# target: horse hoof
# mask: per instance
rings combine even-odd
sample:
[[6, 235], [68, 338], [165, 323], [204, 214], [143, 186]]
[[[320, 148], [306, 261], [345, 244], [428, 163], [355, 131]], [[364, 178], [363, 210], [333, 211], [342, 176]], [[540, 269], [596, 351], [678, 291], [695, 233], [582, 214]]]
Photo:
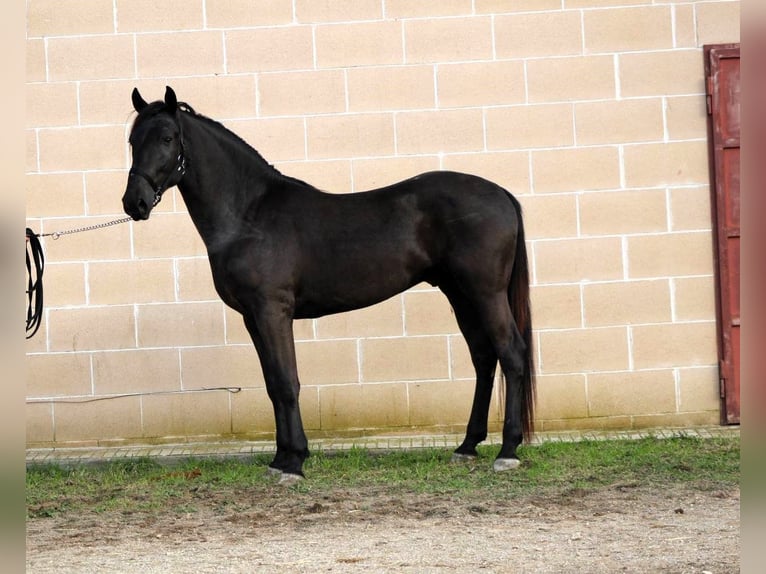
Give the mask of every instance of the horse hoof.
[[267, 475], [267, 476], [276, 478], [282, 476], [283, 472], [279, 469], [272, 467], [268, 466], [266, 471]]
[[298, 483], [304, 479], [301, 475], [286, 473], [282, 473], [282, 474], [278, 481], [278, 484], [284, 486], [290, 486]]
[[456, 463], [460, 463], [473, 462], [477, 459], [477, 455], [466, 454], [454, 452], [451, 458], [451, 462]]
[[493, 466], [493, 470], [497, 472], [501, 472], [518, 468], [521, 464], [519, 459], [514, 458], [500, 459], [501, 458], [494, 460]]

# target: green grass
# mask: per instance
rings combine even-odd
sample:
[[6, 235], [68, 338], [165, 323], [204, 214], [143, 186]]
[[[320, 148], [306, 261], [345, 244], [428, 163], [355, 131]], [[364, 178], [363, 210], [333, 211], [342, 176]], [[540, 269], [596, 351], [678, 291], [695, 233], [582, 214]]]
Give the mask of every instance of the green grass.
[[191, 512], [201, 503], [225, 506], [247, 504], [246, 500], [275, 499], [297, 495], [309, 498], [343, 491], [430, 494], [437, 494], [471, 501], [490, 496], [495, 500], [571, 491], [575, 489], [593, 490], [613, 486], [670, 488], [678, 485], [701, 489], [726, 488], [738, 484], [740, 475], [739, 438], [700, 439], [693, 436], [665, 439], [646, 438], [638, 440], [553, 443], [521, 448], [522, 467], [514, 471], [496, 474], [490, 468], [497, 447], [480, 447], [478, 460], [471, 463], [450, 464], [451, 452], [446, 449], [423, 449], [376, 454], [360, 448], [335, 454], [316, 452], [305, 463], [306, 480], [287, 488], [279, 486], [264, 472], [270, 458], [264, 455], [245, 459], [190, 459], [170, 468], [149, 459], [116, 461], [102, 465], [65, 469], [49, 465], [32, 467], [27, 471], [26, 500], [28, 517], [41, 517], [70, 512], [165, 512], [169, 509], [179, 512]]

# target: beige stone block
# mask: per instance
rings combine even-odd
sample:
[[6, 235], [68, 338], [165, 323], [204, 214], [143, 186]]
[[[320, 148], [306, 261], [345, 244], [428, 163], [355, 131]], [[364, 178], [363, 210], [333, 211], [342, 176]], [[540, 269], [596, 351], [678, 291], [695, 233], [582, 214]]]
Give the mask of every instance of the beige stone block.
[[570, 146], [574, 144], [574, 132], [572, 104], [556, 104], [554, 105], [531, 105], [489, 109], [486, 113], [487, 148], [496, 150], [507, 149], [538, 148]]
[[168, 0], [161, 10], [157, 10], [157, 5], [151, 0], [115, 0], [117, 33], [181, 30], [198, 29], [203, 28], [203, 12], [200, 5], [194, 5], [184, 0]]
[[492, 23], [490, 17], [479, 17], [405, 20], [404, 25], [404, 32], [407, 63], [436, 62], [440, 63], [452, 61], [487, 60], [492, 59]]
[[662, 140], [664, 136], [662, 99], [650, 99], [628, 100], [577, 103], [574, 108], [575, 112], [576, 137], [578, 145], [621, 144], [625, 143]]
[[40, 324], [39, 329], [35, 336], [30, 339], [25, 339], [25, 347], [24, 349], [26, 354], [37, 353], [44, 353], [48, 351], [47, 318], [47, 313], [43, 318]]
[[[308, 161], [276, 163], [275, 166], [284, 174], [307, 182], [321, 190], [334, 193], [347, 193], [353, 190], [352, 167], [352, 162], [349, 158], [343, 160], [330, 160]], [[331, 144], [328, 140], [324, 144], [327, 148], [331, 148]]]
[[161, 350], [134, 350], [93, 353], [93, 390], [96, 395], [107, 395], [129, 393], [147, 393], [181, 390], [180, 365], [178, 351], [174, 349], [163, 349]]
[[125, 397], [86, 403], [59, 403], [54, 405], [55, 439], [57, 443], [64, 443], [70, 441], [84, 441], [91, 440], [100, 441], [112, 439], [135, 439], [141, 437], [141, 424], [142, 412], [139, 397]]
[[539, 354], [541, 358], [538, 367], [540, 374], [566, 374], [583, 372], [627, 370], [629, 363], [628, 332], [625, 327], [612, 327], [614, 328], [582, 329], [555, 331], [543, 331], [539, 333]]
[[425, 172], [439, 170], [439, 158], [435, 156], [410, 156], [408, 157], [376, 158], [370, 159], [357, 159], [352, 161], [354, 191], [364, 191], [389, 185], [415, 176]]
[[583, 10], [584, 32], [585, 53], [610, 53], [614, 52], [673, 49], [672, 6], [645, 6], [603, 10]]
[[450, 371], [452, 380], [468, 379], [475, 382], [476, 373], [471, 360], [469, 349], [462, 335], [453, 335], [448, 338], [450, 362]]
[[584, 375], [554, 375], [550, 376], [538, 376], [536, 380], [536, 390], [535, 417], [536, 421], [584, 418], [588, 416], [588, 405], [586, 389], [586, 379]]
[[341, 429], [345, 430], [358, 429], [379, 429], [409, 425], [410, 420], [407, 396], [407, 385], [403, 383], [391, 383], [389, 384], [374, 384], [327, 386], [319, 389], [319, 398], [321, 414], [321, 429], [326, 430]]
[[223, 304], [218, 302], [205, 302], [201, 303], [180, 303], [139, 305], [137, 313], [137, 335], [139, 347], [164, 347], [214, 345], [224, 344], [224, 319]]
[[26, 374], [26, 397], [55, 397], [92, 394], [93, 389], [91, 381], [91, 355], [87, 353], [55, 353], [28, 355], [25, 360]]
[[679, 405], [679, 412], [686, 412], [710, 411], [718, 415], [721, 407], [721, 400], [719, 390], [719, 376], [717, 367], [699, 367], [699, 368], [678, 369]]
[[620, 92], [622, 97], [637, 97], [671, 95], [704, 94], [704, 69], [700, 61], [701, 56], [699, 50], [687, 50], [640, 52], [619, 55], [619, 70]]
[[44, 298], [44, 304], [46, 308], [82, 305], [86, 305], [85, 265], [81, 263], [46, 263], [43, 274]]
[[615, 147], [590, 147], [566, 149], [532, 151], [532, 175], [535, 193], [564, 192], [581, 190], [590, 191], [618, 188], [620, 184], [620, 163], [618, 151]]
[[470, 381], [440, 381], [438, 382], [412, 383], [408, 384], [410, 418], [410, 425], [421, 427], [429, 427], [451, 425], [465, 425], [469, 419], [474, 392], [474, 383]]
[[295, 0], [295, 17], [300, 22], [341, 22], [357, 20], [377, 20], [383, 16], [381, 3], [377, 0], [359, 0], [352, 2], [335, 2], [308, 0]]
[[708, 186], [693, 186], [694, 187], [671, 188], [670, 193], [671, 230], [675, 231], [688, 230], [708, 230], [712, 228], [712, 223], [710, 190]]
[[534, 329], [553, 329], [576, 328], [583, 326], [580, 286], [576, 285], [538, 285], [531, 288], [532, 325]]
[[265, 384], [260, 363], [255, 348], [251, 345], [234, 345], [181, 349], [180, 354], [181, 368], [180, 370], [183, 389], [197, 389], [217, 387], [230, 387], [263, 388]]
[[676, 96], [666, 98], [665, 114], [666, 114], [668, 136], [672, 140], [707, 138], [707, 111], [705, 97], [700, 95], [692, 96]]
[[159, 258], [201, 256], [207, 254], [204, 244], [188, 214], [184, 213], [152, 213], [149, 220], [133, 223], [133, 235], [134, 257], [139, 258]]
[[640, 415], [631, 417], [631, 423], [633, 428], [648, 428], [652, 429], [661, 428], [683, 428], [681, 427], [697, 428], [716, 425], [720, 425], [720, 418], [717, 412], [707, 411], [709, 412], [680, 413], [652, 415]]
[[599, 235], [667, 231], [667, 214], [666, 195], [664, 190], [641, 190], [639, 191], [614, 191], [599, 193], [584, 193], [579, 198], [579, 208], [581, 232], [585, 235]]
[[252, 340], [244, 324], [243, 315], [227, 306], [224, 306], [224, 313], [226, 333], [226, 345], [236, 345], [240, 344], [249, 345], [253, 345]]
[[557, 10], [561, 9], [561, 4], [560, 0], [515, 0], [511, 3], [506, 0], [474, 0], [475, 10], [477, 14], [488, 13], [525, 12], [540, 11]]
[[389, 114], [352, 114], [347, 115], [310, 117], [306, 121], [308, 158], [313, 159], [331, 159], [387, 155], [394, 155], [394, 118]]
[[524, 58], [550, 56], [578, 55], [582, 53], [582, 35], [581, 16], [579, 12], [558, 10], [549, 12], [497, 15], [494, 20], [495, 48], [498, 58]]
[[31, 127], [49, 127], [78, 125], [78, 119], [77, 84], [67, 82], [65, 83], [37, 83], [25, 85], [26, 117], [26, 126]]
[[621, 239], [607, 238], [556, 240], [535, 242], [534, 247], [536, 284], [608, 280], [623, 279]]
[[410, 112], [403, 112], [396, 115], [396, 128], [397, 150], [398, 154], [423, 154], [443, 152], [456, 152], [479, 151], [484, 149], [483, 116], [480, 109], [459, 109], [457, 110]]
[[38, 444], [46, 444], [54, 442], [53, 407], [52, 403], [26, 403], [25, 408], [26, 438], [26, 448], [33, 447]]
[[263, 157], [270, 163], [284, 161], [305, 159], [306, 150], [304, 122], [302, 118], [272, 118], [266, 119], [231, 120], [226, 122], [226, 127], [250, 144]]
[[133, 37], [128, 35], [95, 35], [93, 36], [48, 38], [47, 43], [47, 80], [52, 81], [114, 79], [132, 77], [135, 72], [135, 63]]
[[348, 96], [349, 111], [355, 112], [432, 108], [436, 105], [433, 66], [409, 66], [354, 67], [347, 70]]
[[385, 5], [385, 17], [394, 19], [445, 16], [451, 16], [468, 15], [472, 14], [472, 4], [471, 0], [422, 0], [418, 2], [412, 2], [409, 0], [386, 0]]
[[703, 277], [676, 278], [672, 280], [673, 287], [675, 317], [677, 321], [716, 320], [715, 293], [714, 280], [712, 276]]
[[437, 65], [438, 105], [442, 108], [450, 108], [468, 106], [482, 106], [512, 104], [522, 104], [526, 101], [525, 89], [524, 66], [523, 61], [498, 61], [494, 62], [475, 62]]
[[85, 210], [83, 183], [83, 178], [81, 174], [73, 173], [58, 173], [54, 174], [29, 174], [25, 176], [26, 196], [26, 212], [29, 217], [54, 217], [83, 215]]
[[740, 2], [709, 2], [696, 5], [698, 46], [717, 43], [736, 43], [740, 41]]
[[165, 395], [143, 396], [142, 402], [143, 438], [194, 437], [218, 436], [231, 434], [230, 394], [225, 391], [210, 391]]
[[218, 301], [219, 297], [215, 289], [213, 281], [212, 274], [208, 258], [200, 256], [200, 257], [181, 258], [176, 260], [178, 301]]
[[173, 262], [167, 259], [158, 259], [154, 260], [136, 260], [105, 262], [91, 262], [88, 266], [89, 303], [97, 305], [167, 302], [175, 301], [175, 282]]
[[25, 156], [26, 164], [26, 170], [27, 174], [41, 171], [40, 170], [38, 132], [38, 130], [25, 130], [25, 136], [26, 152]]
[[313, 68], [314, 62], [312, 28], [308, 26], [289, 26], [285, 27], [233, 30], [227, 30], [225, 36], [227, 73], [234, 74], [267, 71], [282, 71]]
[[[273, 407], [264, 387], [256, 389], [245, 389], [230, 396], [231, 403], [232, 430], [233, 434], [256, 435], [267, 433], [272, 435], [268, 438], [273, 438], [276, 428]], [[304, 396], [308, 394], [317, 394], [314, 388], [307, 394], [303, 388], [300, 397], [302, 419], [305, 414], [303, 408]], [[306, 421], [304, 421], [304, 428], [308, 428]]]
[[530, 103], [606, 99], [615, 98], [615, 78], [613, 57], [609, 56], [586, 56], [578, 57], [551, 58], [528, 60], [527, 65], [528, 98]]
[[[224, 59], [223, 40], [221, 32], [209, 31], [177, 32], [141, 34], [135, 36], [137, 71], [139, 77], [220, 74], [224, 72]], [[133, 75], [132, 69], [129, 75], [124, 73], [123, 77]], [[125, 36], [132, 40], [133, 36]], [[189, 53], [192, 46], [193, 52]]]
[[[128, 176], [127, 168], [113, 171], [106, 171], [88, 172], [84, 174], [77, 174], [80, 179], [84, 177], [85, 185], [85, 207], [87, 215], [107, 215], [116, 218], [125, 216], [121, 199], [127, 184]], [[157, 210], [166, 210], [174, 202], [168, 201], [169, 195], [174, 191], [168, 190], [164, 196], [164, 201], [154, 208]]]
[[675, 382], [673, 370], [654, 370], [656, 371], [611, 373], [592, 373], [587, 376], [589, 412], [590, 416], [650, 415], [661, 413], [675, 413], [677, 409]]
[[316, 322], [316, 331], [318, 339], [400, 336], [404, 334], [402, 297], [396, 296], [378, 304], [358, 310], [321, 317]]
[[624, 148], [625, 181], [628, 187], [652, 187], [666, 185], [706, 184], [709, 180], [707, 143], [703, 141], [629, 145]]
[[[316, 66], [320, 68], [327, 68], [403, 64], [403, 53], [401, 23], [394, 21], [373, 21], [361, 23], [350, 23], [339, 25], [316, 26], [314, 34]], [[350, 3], [339, 4], [337, 5], [350, 5]]]
[[109, 169], [117, 169], [125, 167], [126, 138], [123, 126], [108, 126], [106, 127], [73, 127], [65, 130], [55, 129], [43, 129], [39, 131], [39, 161], [41, 171], [79, 171]]
[[204, 4], [207, 27], [218, 28], [230, 28], [287, 24], [293, 22], [293, 7], [291, 2], [283, 0], [259, 0], [256, 4], [250, 0], [206, 0]]
[[259, 75], [259, 109], [262, 116], [302, 115], [345, 112], [346, 106], [345, 78], [342, 70], [321, 70], [317, 71], [274, 73], [267, 73]]
[[550, 195], [525, 195], [520, 198], [522, 205], [525, 230], [526, 240], [548, 238], [574, 237], [578, 234], [577, 215], [577, 197], [573, 194], [552, 194]]
[[593, 284], [586, 284], [583, 288], [583, 301], [586, 326], [613, 326], [631, 324], [671, 322], [671, 302], [670, 285], [667, 280], [657, 280], [655, 281], [642, 281]]
[[341, 340], [339, 341], [304, 341], [296, 344], [296, 350], [299, 378], [302, 385], [317, 385], [355, 383], [359, 381], [359, 365], [356, 340]]
[[50, 351], [70, 351], [103, 350], [136, 348], [134, 311], [132, 306], [113, 306], [109, 307], [75, 308], [71, 309], [48, 309], [48, 335]]
[[96, 34], [106, 34], [114, 32], [114, 16], [112, 4], [98, 0], [81, 0], [77, 2], [62, 2], [55, 0], [36, 0], [27, 4], [27, 37], [36, 37]]
[[654, 0], [566, 0], [567, 8], [571, 9], [588, 8], [611, 8], [619, 6], [630, 5], [652, 4]]
[[632, 352], [635, 369], [646, 369], [662, 367], [679, 367], [717, 365], [716, 326], [714, 321], [709, 322], [700, 322], [637, 326], [631, 328], [632, 336]]
[[494, 182], [516, 195], [528, 194], [530, 190], [530, 165], [529, 152], [497, 152], [487, 153], [451, 154], [443, 157], [443, 169], [474, 174]]
[[436, 335], [455, 334], [460, 332], [454, 312], [445, 296], [439, 291], [410, 291], [403, 295], [404, 308], [405, 333], [410, 336], [417, 335]]
[[405, 337], [374, 339], [365, 339], [361, 341], [361, 360], [362, 380], [367, 382], [388, 381], [405, 381], [447, 379], [449, 375], [448, 340], [443, 336], [425, 336], [421, 337]]
[[36, 82], [44, 82], [47, 78], [47, 72], [45, 48], [45, 44], [43, 39], [34, 39], [28, 37], [25, 45], [26, 67], [26, 74], [25, 78], [27, 83]]
[[691, 232], [628, 237], [628, 273], [631, 278], [695, 275], [710, 275], [713, 271], [713, 259], [712, 240], [709, 232]]
[[675, 35], [675, 48], [691, 48], [697, 46], [696, 20], [695, 11], [695, 5], [691, 4], [677, 4], [673, 6], [675, 13], [675, 25], [674, 29]]

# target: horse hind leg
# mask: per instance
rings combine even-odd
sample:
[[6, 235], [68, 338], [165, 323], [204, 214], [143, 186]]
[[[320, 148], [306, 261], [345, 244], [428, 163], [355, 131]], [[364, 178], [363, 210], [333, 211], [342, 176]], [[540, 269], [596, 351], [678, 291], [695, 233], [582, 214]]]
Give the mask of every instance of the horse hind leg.
[[453, 453], [452, 461], [474, 460], [477, 456], [476, 446], [486, 439], [488, 431], [488, 416], [498, 358], [491, 341], [482, 326], [474, 306], [456, 289], [442, 285], [442, 290], [447, 296], [453, 308], [460, 329], [466, 342], [476, 374], [476, 382], [472, 406], [464, 440]]

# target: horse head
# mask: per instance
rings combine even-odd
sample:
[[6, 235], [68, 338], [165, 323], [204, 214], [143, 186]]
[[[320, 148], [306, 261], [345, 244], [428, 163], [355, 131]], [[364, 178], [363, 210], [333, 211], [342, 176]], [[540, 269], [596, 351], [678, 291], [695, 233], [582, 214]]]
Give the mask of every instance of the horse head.
[[135, 87], [132, 93], [132, 103], [138, 115], [132, 127], [129, 139], [132, 155], [132, 163], [125, 193], [122, 199], [124, 211], [136, 221], [148, 219], [153, 208], [167, 189], [179, 183], [185, 172], [185, 162], [182, 131], [178, 103], [175, 92], [167, 86], [164, 101], [146, 102]]

